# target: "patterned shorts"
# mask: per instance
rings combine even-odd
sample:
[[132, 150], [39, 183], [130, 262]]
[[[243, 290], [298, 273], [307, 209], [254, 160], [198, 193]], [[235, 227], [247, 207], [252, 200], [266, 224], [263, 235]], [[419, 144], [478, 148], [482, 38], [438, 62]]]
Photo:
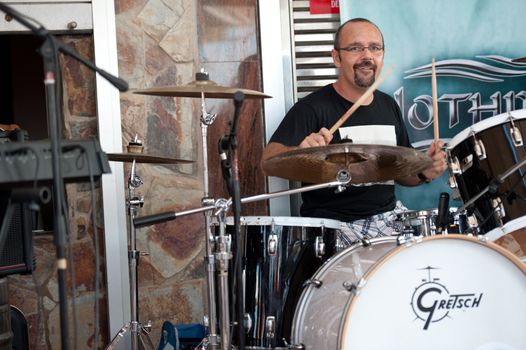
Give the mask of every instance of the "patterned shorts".
[[375, 215], [365, 219], [356, 220], [351, 222], [344, 223], [337, 234], [339, 242], [342, 248], [348, 247], [357, 241], [363, 239], [400, 234], [402, 227], [402, 222], [398, 219], [398, 215], [409, 210], [399, 201], [397, 201], [395, 208], [391, 211]]

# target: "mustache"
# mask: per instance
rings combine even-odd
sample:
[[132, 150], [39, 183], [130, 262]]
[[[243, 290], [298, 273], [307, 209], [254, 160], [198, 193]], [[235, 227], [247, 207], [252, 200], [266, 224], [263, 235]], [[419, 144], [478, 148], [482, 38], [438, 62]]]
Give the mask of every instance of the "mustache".
[[377, 65], [372, 61], [368, 60], [357, 63], [353, 66], [354, 69], [367, 68], [371, 68], [375, 70], [377, 69]]

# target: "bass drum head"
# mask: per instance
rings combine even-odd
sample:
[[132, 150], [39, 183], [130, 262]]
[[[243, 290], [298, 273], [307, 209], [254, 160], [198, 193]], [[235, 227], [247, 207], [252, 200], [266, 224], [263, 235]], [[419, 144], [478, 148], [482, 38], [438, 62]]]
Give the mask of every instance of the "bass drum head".
[[427, 237], [415, 244], [399, 247], [393, 250], [367, 272], [357, 295], [349, 299], [341, 324], [338, 349], [351, 350], [365, 349], [370, 350], [390, 349], [463, 350], [512, 350], [526, 349], [526, 334], [524, 326], [526, 322], [526, 267], [517, 257], [495, 244], [460, 235]]
[[320, 267], [312, 277], [302, 293], [294, 315], [291, 337], [291, 343], [295, 345], [303, 344], [306, 349], [336, 349], [337, 345], [339, 327], [345, 310], [345, 306], [351, 294], [343, 285], [344, 281], [351, 284], [358, 280], [382, 257], [397, 246], [397, 237], [378, 237], [370, 240], [368, 245], [364, 246], [362, 241], [356, 243], [331, 258]]

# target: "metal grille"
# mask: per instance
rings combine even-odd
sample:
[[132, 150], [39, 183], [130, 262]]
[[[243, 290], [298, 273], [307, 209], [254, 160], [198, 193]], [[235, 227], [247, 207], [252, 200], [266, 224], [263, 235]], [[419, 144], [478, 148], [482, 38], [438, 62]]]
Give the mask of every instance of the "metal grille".
[[334, 82], [337, 77], [337, 70], [332, 61], [331, 52], [333, 44], [334, 34], [340, 23], [340, 18], [339, 14], [311, 15], [309, 9], [309, 0], [290, 0], [292, 10], [291, 14], [292, 30], [293, 55], [294, 79], [294, 98], [296, 101], [304, 97], [310, 93], [327, 84]]

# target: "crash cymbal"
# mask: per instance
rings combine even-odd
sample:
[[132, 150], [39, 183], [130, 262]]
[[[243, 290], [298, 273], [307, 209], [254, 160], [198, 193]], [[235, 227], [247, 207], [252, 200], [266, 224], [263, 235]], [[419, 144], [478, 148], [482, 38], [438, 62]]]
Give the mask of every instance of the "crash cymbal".
[[194, 161], [179, 159], [164, 157], [150, 155], [146, 154], [138, 153], [107, 153], [108, 158], [110, 161], [129, 162], [133, 162], [134, 159], [138, 163], [149, 163], [170, 164], [174, 164], [178, 163], [181, 164], [194, 163]]
[[272, 97], [258, 91], [253, 90], [221, 86], [210, 80], [195, 80], [188, 84], [180, 86], [173, 86], [157, 87], [139, 90], [134, 90], [133, 93], [137, 94], [161, 96], [184, 97], [196, 97], [200, 99], [202, 91], [206, 98], [233, 98], [235, 93], [239, 91], [244, 93], [245, 98], [268, 98]]
[[340, 170], [347, 170], [351, 176], [350, 184], [383, 182], [419, 173], [431, 165], [432, 161], [430, 157], [423, 153], [410, 148], [393, 146], [377, 145], [353, 144], [346, 143], [318, 147], [300, 148], [273, 156], [263, 162], [263, 169], [268, 176], [276, 176], [291, 180], [309, 183], [320, 183], [336, 181], [336, 176]]

